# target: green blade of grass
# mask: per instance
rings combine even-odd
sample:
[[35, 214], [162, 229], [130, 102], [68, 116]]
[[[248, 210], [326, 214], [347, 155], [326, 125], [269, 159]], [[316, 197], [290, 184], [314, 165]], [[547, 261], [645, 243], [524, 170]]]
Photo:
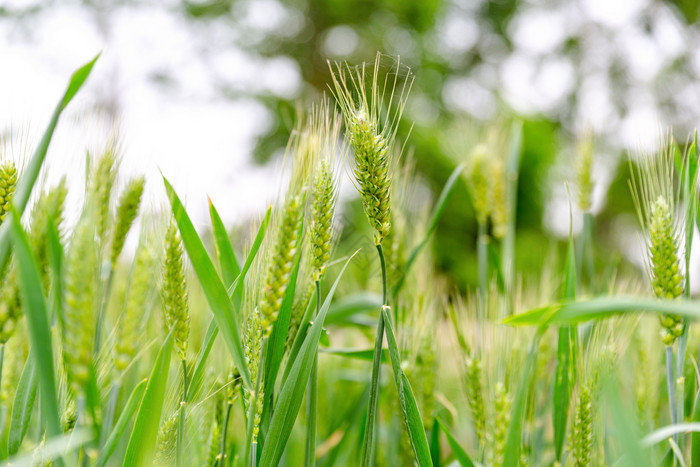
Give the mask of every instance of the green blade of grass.
[[350, 319], [357, 314], [374, 312], [382, 306], [382, 299], [381, 295], [374, 293], [360, 292], [343, 297], [333, 304], [329, 310], [326, 320], [326, 325], [336, 325], [349, 323], [352, 324]]
[[[52, 138], [60, 116], [69, 103], [85, 82], [99, 56], [99, 53], [95, 58], [74, 72], [63, 96], [56, 107], [38, 145], [29, 161], [22, 172], [12, 199], [12, 204], [21, 217], [28, 202], [33, 188], [35, 184], [44, 161]], [[11, 236], [8, 223], [4, 223], [0, 229], [0, 266], [4, 266], [9, 259]]]
[[676, 434], [685, 433], [700, 433], [700, 423], [694, 422], [688, 423], [679, 423], [662, 427], [655, 430], [644, 437], [641, 441], [642, 445], [649, 446], [662, 442]]
[[240, 272], [240, 268], [230, 241], [225, 227], [216, 209], [210, 198], [209, 200], [209, 208], [213, 231], [215, 239], [216, 248], [224, 284], [227, 288], [231, 286]]
[[251, 388], [251, 382], [244, 354], [235, 310], [231, 300], [201, 240], [175, 191], [167, 179], [163, 177], [164, 182], [174, 216], [190, 261], [201, 285], [208, 303], [213, 313], [218, 327], [236, 366], [240, 373], [245, 387]]
[[205, 370], [207, 360], [212, 348], [218, 333], [218, 328], [214, 319], [212, 320], [209, 326], [196, 363], [195, 369], [189, 382], [187, 391], [186, 402], [191, 402], [194, 396], [201, 387]]
[[277, 403], [271, 419], [260, 461], [260, 465], [267, 466], [278, 465], [290, 435], [303, 400], [324, 321], [337, 286], [353, 256], [348, 259], [329, 292], [318, 315], [305, 338], [298, 355], [294, 360], [288, 376], [281, 389]]
[[[311, 318], [316, 305], [316, 293], [314, 289], [309, 303], [302, 318], [296, 335], [288, 355], [288, 360], [291, 362], [295, 361], [304, 341], [310, 327]], [[293, 365], [286, 365], [282, 380], [283, 384], [287, 379]]]
[[89, 428], [76, 428], [72, 431], [50, 439], [45, 443], [29, 453], [11, 458], [7, 461], [6, 465], [14, 467], [33, 467], [37, 465], [37, 459], [41, 459], [44, 461], [50, 461], [59, 462], [61, 456], [65, 455], [79, 448], [92, 440], [92, 434]]
[[661, 300], [622, 296], [601, 297], [584, 300], [554, 304], [535, 309], [507, 318], [503, 323], [511, 325], [544, 325], [551, 324], [568, 325], [596, 319], [603, 319], [627, 313], [645, 312], [650, 313], [667, 313], [678, 314], [691, 319], [700, 319], [700, 302], [688, 300]]
[[135, 386], [121, 413], [117, 422], [113, 428], [102, 449], [96, 463], [96, 467], [103, 467], [112, 455], [116, 448], [131, 419], [139, 406], [146, 388], [147, 380], [145, 379]]
[[[553, 421], [555, 456], [556, 460], [560, 463], [563, 450], [564, 441], [566, 437], [567, 421], [572, 388], [575, 377], [572, 373], [576, 367], [571, 346], [576, 346], [575, 339], [576, 328], [572, 326], [561, 326], [558, 331], [557, 364], [555, 374], [553, 397], [553, 409], [552, 413]], [[570, 224], [569, 242], [564, 283], [563, 299], [568, 300], [575, 299], [576, 291], [576, 264], [572, 222]]]
[[[191, 401], [201, 386], [206, 365], [211, 349], [219, 331], [215, 319], [210, 322], [195, 368], [192, 379], [188, 385], [188, 389], [186, 403]], [[243, 284], [246, 276], [265, 236], [266, 229], [270, 219], [271, 209], [268, 209], [266, 214], [259, 228], [252, 247], [247, 257], [243, 267], [238, 274], [231, 286], [231, 298], [234, 303], [234, 309], [238, 311], [240, 308], [242, 289], [238, 284]]]
[[[371, 362], [373, 359], [374, 353], [374, 349], [328, 349], [320, 348], [319, 352], [340, 356], [346, 358], [354, 359]], [[390, 358], [388, 349], [382, 349], [382, 358], [381, 356], [382, 363], [390, 363]]]
[[391, 362], [403, 417], [406, 425], [415, 456], [419, 466], [431, 466], [433, 465], [430, 451], [424, 427], [416, 401], [409, 382], [401, 366], [401, 357], [395, 337], [391, 320], [390, 308], [386, 305], [382, 310], [384, 318], [386, 334]]
[[135, 466], [150, 465], [151, 460], [159, 427], [166, 389], [168, 377], [171, 353], [173, 345], [173, 335], [171, 330], [160, 349], [150, 375], [136, 418], [126, 452], [123, 466]]
[[436, 418], [437, 423], [444, 433], [447, 439], [451, 449], [457, 461], [461, 467], [474, 467], [474, 464], [470, 458], [467, 453], [461, 446], [451, 433], [444, 422], [438, 418]]
[[[700, 432], [694, 432], [691, 436], [691, 466], [696, 467], [700, 467]], [[700, 423], [700, 390], [698, 390], [696, 394], [693, 412], [692, 417], [693, 422]]]
[[19, 276], [19, 286], [23, 309], [26, 316], [29, 329], [29, 334], [37, 371], [42, 411], [47, 427], [47, 432], [50, 437], [58, 436], [62, 434], [55, 381], [53, 350], [52, 341], [45, 298], [43, 293], [41, 279], [35, 259], [31, 251], [27, 235], [22, 227], [18, 212], [11, 208], [11, 229]]
[[431, 458], [433, 465], [440, 465], [440, 431], [438, 425], [437, 418], [434, 418], [433, 423], [430, 434], [430, 448]]
[[234, 283], [228, 290], [229, 295], [238, 309], [240, 308], [240, 304], [244, 283], [244, 279], [251, 266], [264, 239], [271, 217], [272, 207], [270, 206], [267, 210], [262, 222], [261, 223], [245, 262], [238, 277]]
[[520, 381], [512, 405], [510, 421], [507, 432], [503, 461], [503, 465], [518, 465], [521, 452], [521, 443], [525, 412], [528, 396], [528, 391], [531, 385], [531, 380], [540, 340], [545, 328], [540, 328], [531, 343], [527, 358], [523, 368]]
[[463, 162], [454, 169], [444, 186], [437, 200], [427, 229], [425, 235], [418, 245], [414, 247], [406, 262], [400, 277], [393, 289], [392, 293], [395, 297], [401, 289], [410, 270], [418, 255], [428, 242], [437, 227], [438, 222], [447, 205], [453, 191], [455, 184], [467, 164]]
[[8, 437], [8, 452], [9, 456], [13, 456], [18, 452], [27, 431], [33, 410], [37, 391], [37, 374], [35, 368], [34, 357], [30, 354], [26, 362], [18, 383], [12, 408], [12, 412]]

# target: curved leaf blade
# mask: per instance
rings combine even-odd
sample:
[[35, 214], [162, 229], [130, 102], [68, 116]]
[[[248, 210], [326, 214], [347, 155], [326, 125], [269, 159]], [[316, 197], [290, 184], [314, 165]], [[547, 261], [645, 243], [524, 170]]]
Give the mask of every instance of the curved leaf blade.
[[116, 448], [118, 443], [126, 429], [129, 422], [139, 406], [146, 388], [147, 380], [145, 379], [138, 383], [134, 388], [118, 420], [105, 443], [96, 462], [96, 466], [100, 467], [104, 466]]
[[288, 376], [280, 392], [272, 417], [260, 460], [260, 465], [278, 465], [283, 453], [302, 403], [318, 345], [324, 321], [337, 286], [349, 263], [355, 255], [348, 259], [329, 292], [318, 315], [305, 338], [298, 355], [294, 361]]
[[8, 435], [8, 453], [11, 457], [18, 452], [27, 431], [33, 410], [38, 386], [34, 358], [31, 354], [26, 362], [18, 383], [12, 408], [10, 427]]
[[173, 335], [171, 331], [166, 338], [160, 349], [148, 381], [136, 418], [127, 449], [123, 466], [137, 466], [148, 465], [154, 448], [160, 421], [167, 383], [169, 370], [170, 358], [173, 345]]
[[208, 303], [213, 313], [218, 327], [231, 354], [236, 367], [241, 375], [244, 386], [250, 389], [251, 383], [241, 341], [239, 327], [233, 305], [226, 290], [201, 240], [175, 191], [167, 179], [163, 177], [164, 182], [174, 216], [189, 258], [201, 285]]

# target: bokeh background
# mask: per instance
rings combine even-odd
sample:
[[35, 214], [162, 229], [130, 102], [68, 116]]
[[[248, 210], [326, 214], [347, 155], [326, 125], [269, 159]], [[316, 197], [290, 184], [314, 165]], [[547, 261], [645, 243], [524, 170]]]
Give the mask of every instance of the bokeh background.
[[[629, 153], [655, 150], [670, 128], [682, 145], [700, 121], [700, 2], [696, 0], [497, 0], [312, 0], [0, 0], [0, 156], [21, 159], [33, 148], [71, 71], [101, 51], [102, 55], [86, 89], [64, 118], [49, 154], [47, 180], [67, 173], [72, 184], [82, 183], [86, 151], [98, 151], [111, 139], [119, 142], [126, 172], [148, 173], [150, 207], [157, 211], [165, 199], [159, 172], [171, 178], [202, 230], [207, 226], [207, 196], [212, 199], [228, 226], [243, 231], [279, 193], [285, 144], [300, 109], [327, 92], [330, 76], [327, 61], [372, 62], [377, 51], [412, 71], [415, 81], [399, 134], [406, 142], [425, 187], [421, 194], [429, 203], [469, 147], [450, 144], [450, 129], [496, 123], [506, 128], [516, 119], [524, 125], [517, 214], [518, 232], [516, 265], [519, 272], [538, 271], [568, 234], [570, 194], [578, 143], [586, 133], [593, 136], [597, 251], [609, 264], [632, 268], [639, 263], [639, 251], [630, 240], [638, 230], [627, 185]], [[460, 184], [440, 223], [432, 249], [435, 264], [456, 288], [464, 290], [476, 283], [475, 252], [476, 224], [465, 186]], [[366, 224], [349, 180], [343, 180], [343, 224], [352, 226], [341, 240], [350, 248]], [[574, 229], [580, 228], [578, 216], [574, 216]]]

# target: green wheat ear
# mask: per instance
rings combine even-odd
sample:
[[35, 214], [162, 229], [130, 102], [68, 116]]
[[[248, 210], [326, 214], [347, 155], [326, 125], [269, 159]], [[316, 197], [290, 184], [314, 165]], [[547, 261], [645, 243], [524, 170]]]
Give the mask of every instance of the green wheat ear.
[[487, 145], [480, 144], [475, 147], [470, 156], [466, 172], [467, 185], [472, 199], [472, 203], [475, 211], [477, 222], [482, 225], [486, 223], [490, 214], [491, 214], [493, 195], [491, 180], [491, 168], [487, 151]]
[[262, 298], [259, 306], [261, 323], [265, 336], [269, 336], [279, 313], [288, 285], [297, 249], [297, 241], [301, 224], [303, 220], [304, 196], [298, 194], [290, 197], [283, 206], [274, 249], [270, 262], [262, 292]]
[[466, 376], [467, 380], [466, 385], [468, 402], [472, 415], [473, 422], [478, 441], [481, 446], [484, 446], [486, 439], [486, 417], [482, 385], [483, 378], [482, 367], [480, 360], [471, 357], [466, 360]]
[[70, 386], [75, 395], [80, 395], [88, 381], [92, 359], [92, 355], [95, 327], [95, 310], [97, 294], [97, 252], [95, 240], [95, 227], [90, 216], [84, 216], [75, 229], [67, 261], [66, 302], [62, 323], [63, 360]]
[[[647, 257], [646, 266], [654, 294], [660, 299], [674, 299], [682, 296], [684, 279], [680, 269], [681, 233], [685, 230], [682, 224], [685, 220], [684, 216], [676, 217], [675, 210], [679, 196], [678, 188], [674, 187], [675, 178], [672, 149], [664, 149], [659, 154], [642, 156], [630, 184], [639, 219], [646, 237]], [[662, 340], [665, 345], [672, 345], [683, 332], [683, 323], [680, 316], [672, 314], [663, 314], [659, 316], [662, 329]]]
[[110, 261], [113, 266], [116, 263], [117, 259], [123, 248], [126, 237], [137, 215], [143, 192], [145, 183], [144, 177], [138, 177], [130, 180], [120, 196], [117, 209], [115, 226], [112, 239]]
[[591, 463], [593, 438], [592, 407], [592, 400], [591, 389], [588, 384], [584, 384], [579, 392], [575, 407], [573, 424], [572, 448], [574, 459], [574, 463], [576, 467], [588, 467]]
[[10, 208], [17, 182], [17, 170], [15, 164], [11, 161], [9, 161], [0, 166], [0, 223], [4, 220]]
[[[254, 308], [249, 314], [246, 329], [245, 340], [244, 340], [246, 360], [251, 381], [256, 381], [258, 377], [261, 350], [263, 343], [263, 336], [264, 330], [262, 322], [262, 316], [258, 308]], [[263, 407], [263, 395], [261, 386], [260, 391], [262, 392], [255, 397], [255, 409], [253, 427], [253, 443], [257, 439], [259, 432]], [[250, 402], [255, 395], [254, 391], [246, 388], [244, 392], [244, 405], [247, 413], [248, 413]]]
[[[379, 82], [380, 57], [378, 53], [374, 66], [371, 82], [366, 81], [366, 63], [354, 70], [347, 66], [336, 65], [336, 70], [329, 64], [334, 85], [334, 95], [341, 109], [346, 128], [345, 136], [354, 153], [354, 173], [356, 185], [361, 196], [366, 216], [375, 231], [374, 241], [378, 246], [388, 234], [391, 228], [390, 200], [392, 172], [392, 159], [397, 128], [413, 81], [410, 71], [397, 96], [398, 73], [394, 73], [394, 80], [386, 77], [384, 82]], [[388, 98], [388, 112], [382, 112], [384, 98]], [[392, 108], [392, 103], [396, 97], [396, 109]], [[384, 95], [388, 87], [389, 95]]]
[[140, 341], [140, 331], [143, 327], [143, 323], [153, 283], [154, 253], [143, 237], [136, 252], [128, 287], [126, 294], [125, 307], [116, 330], [113, 352], [114, 365], [117, 372], [123, 373], [132, 361], [137, 352]]
[[157, 465], [169, 466], [174, 465], [176, 444], [176, 436], [178, 425], [178, 417], [177, 412], [175, 412], [161, 424], [156, 440], [155, 457], [153, 462]]
[[97, 161], [88, 183], [88, 204], [93, 211], [96, 219], [97, 233], [99, 239], [104, 240], [107, 232], [110, 227], [110, 210], [112, 189], [116, 179], [118, 162], [115, 148], [108, 148]]
[[579, 207], [583, 212], [587, 212], [591, 209], [592, 201], [592, 194], [594, 185], [592, 176], [594, 149], [593, 140], [591, 136], [585, 136], [579, 144], [578, 155], [576, 163], [576, 170], [578, 194], [577, 198]]
[[165, 255], [162, 276], [162, 301], [167, 325], [170, 329], [174, 329], [174, 336], [175, 344], [181, 359], [186, 359], [190, 326], [190, 318], [188, 302], [188, 296], [184, 270], [183, 247], [176, 225], [171, 221], [165, 237]]
[[337, 198], [338, 187], [337, 178], [334, 172], [337, 160], [344, 156], [339, 144], [339, 138], [341, 122], [339, 115], [328, 107], [328, 102], [324, 100], [320, 107], [314, 109], [311, 116], [310, 131], [317, 142], [311, 146], [314, 152], [313, 161], [318, 161], [313, 176], [313, 185], [312, 190], [313, 202], [311, 211], [311, 239], [312, 277], [314, 281], [320, 281], [325, 272], [330, 256], [336, 233], [333, 224]]

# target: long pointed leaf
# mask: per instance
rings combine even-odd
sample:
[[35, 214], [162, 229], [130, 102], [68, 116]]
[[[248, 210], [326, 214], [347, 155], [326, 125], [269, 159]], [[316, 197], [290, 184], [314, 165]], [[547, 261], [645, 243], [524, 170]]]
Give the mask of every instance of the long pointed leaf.
[[466, 452], [450, 432], [445, 423], [438, 418], [437, 422], [440, 427], [445, 434], [456, 460], [457, 460], [461, 467], [474, 467], [474, 464]]
[[27, 431], [33, 410], [38, 386], [37, 375], [35, 367], [34, 357], [30, 355], [26, 362], [17, 387], [13, 404], [10, 426], [10, 430], [8, 436], [8, 453], [11, 457], [18, 452]]
[[171, 352], [173, 345], [173, 335], [171, 331], [166, 338], [158, 354], [147, 384], [144, 395], [139, 408], [128, 445], [123, 466], [141, 466], [150, 465], [151, 460], [159, 427], [162, 410], [168, 378]]
[[189, 258], [202, 287], [208, 303], [214, 315], [218, 327], [240, 374], [245, 387], [251, 388], [250, 376], [247, 367], [240, 336], [239, 327], [233, 305], [226, 290], [201, 240], [175, 191], [167, 179], [163, 177], [173, 213]]
[[[572, 388], [574, 382], [572, 377], [572, 368], [575, 368], [575, 361], [573, 357], [572, 346], [576, 345], [575, 341], [576, 331], [575, 327], [569, 326], [561, 326], [558, 331], [557, 363], [555, 377], [553, 395], [553, 413], [552, 411], [554, 436], [555, 457], [560, 463], [562, 454], [564, 441], [566, 436], [567, 421]], [[576, 261], [572, 227], [570, 227], [569, 242], [565, 274], [563, 298], [567, 300], [574, 299], [576, 291]]]
[[640, 312], [655, 313], [674, 313], [693, 319], [700, 319], [700, 302], [693, 300], [663, 300], [621, 296], [601, 297], [584, 300], [554, 304], [531, 310], [511, 317], [504, 320], [505, 324], [521, 326], [522, 325], [573, 324], [595, 319], [603, 319], [626, 313], [636, 313]]
[[41, 279], [35, 259], [30, 249], [28, 238], [26, 233], [22, 227], [17, 211], [12, 209], [10, 223], [19, 276], [19, 286], [23, 307], [27, 320], [38, 377], [42, 410], [47, 426], [47, 433], [52, 437], [62, 434], [55, 381], [52, 341], [45, 298], [43, 293]]
[[96, 466], [100, 467], [104, 466], [115, 450], [117, 445], [126, 429], [129, 422], [138, 408], [146, 389], [146, 385], [148, 380], [144, 379], [138, 384], [134, 388], [118, 420], [105, 443], [96, 462]]
[[[27, 204], [33, 188], [38, 177], [59, 119], [63, 111], [87, 79], [99, 55], [99, 53], [95, 58], [74, 72], [69, 82], [67, 89], [55, 109], [39, 144], [22, 172], [12, 199], [13, 205], [21, 217]], [[7, 222], [0, 227], [0, 266], [5, 265], [9, 258], [10, 246], [10, 231]]]
[[540, 328], [532, 342], [524, 367], [522, 371], [521, 378], [513, 403], [511, 412], [510, 423], [507, 432], [503, 461], [503, 465], [518, 465], [521, 453], [521, 441], [528, 391], [531, 381], [532, 373], [534, 368], [540, 339], [543, 333], [544, 329]]
[[419, 466], [433, 466], [429, 447], [420, 413], [412, 390], [409, 382], [401, 366], [401, 357], [393, 330], [390, 311], [390, 307], [383, 307], [382, 312], [384, 317], [385, 327], [390, 357], [394, 374], [401, 409], [408, 431], [410, 440]]
[[222, 278], [227, 289], [232, 284], [240, 272], [240, 268], [230, 241], [225, 227], [218, 213], [211, 200], [209, 200], [209, 208], [213, 231], [215, 238], [216, 248], [219, 259], [219, 263], [221, 268]]
[[305, 391], [326, 315], [338, 284], [349, 263], [353, 259], [354, 254], [345, 264], [328, 294], [302, 345], [301, 349], [281, 390], [270, 424], [259, 465], [266, 466], [278, 465], [290, 435], [303, 400]]

